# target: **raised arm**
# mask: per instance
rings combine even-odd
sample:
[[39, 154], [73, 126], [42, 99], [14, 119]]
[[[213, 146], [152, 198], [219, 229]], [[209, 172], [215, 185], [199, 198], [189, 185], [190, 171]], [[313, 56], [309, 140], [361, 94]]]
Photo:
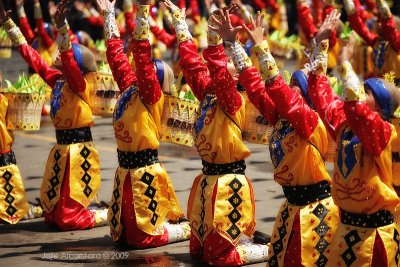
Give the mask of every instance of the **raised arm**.
[[310, 41], [316, 34], [318, 30], [315, 25], [315, 23], [309, 7], [306, 1], [304, 0], [297, 0], [297, 10], [298, 22], [301, 29], [308, 41]]
[[127, 33], [129, 36], [133, 34], [135, 28], [135, 24], [133, 16], [133, 5], [132, 0], [124, 0], [123, 3], [123, 9], [125, 21], [125, 25]]
[[343, 3], [344, 3], [344, 7], [346, 11], [351, 28], [355, 30], [363, 39], [369, 46], [373, 46], [378, 39], [379, 37], [378, 35], [370, 31], [365, 22], [365, 18], [362, 17], [360, 13], [361, 11], [357, 9], [353, 1], [354, 0], [344, 0]]
[[28, 44], [32, 44], [35, 38], [35, 34], [32, 30], [31, 28], [25, 12], [23, 4], [24, 4], [24, 0], [17, 0], [16, 3], [17, 12], [19, 20], [19, 25], [20, 29], [24, 36]]
[[139, 0], [139, 4], [137, 6], [137, 22], [134, 33], [133, 40], [134, 44], [133, 53], [135, 64], [137, 67], [136, 72], [138, 80], [137, 81], [140, 96], [145, 103], [151, 105], [156, 103], [162, 96], [162, 91], [160, 83], [158, 80], [151, 57], [151, 46], [149, 40], [149, 26], [148, 21], [150, 5], [150, 0]]
[[44, 47], [46, 48], [50, 48], [54, 43], [53, 39], [50, 37], [45, 28], [45, 21], [44, 23], [41, 7], [39, 0], [35, 0], [34, 3], [34, 16], [38, 33], [38, 35], [40, 38]]
[[211, 83], [211, 79], [206, 65], [200, 55], [199, 55], [197, 47], [193, 41], [187, 25], [185, 21], [185, 16], [183, 12], [169, 0], [163, 0], [166, 6], [172, 14], [173, 21], [173, 25], [175, 29], [177, 40], [179, 44], [179, 51], [180, 59], [179, 64], [186, 80], [198, 100], [202, 101], [204, 98]]
[[0, 24], [3, 26], [11, 40], [12, 40], [13, 46], [17, 47], [18, 50], [21, 56], [41, 77], [49, 86], [53, 87], [55, 83], [63, 74], [58, 70], [50, 68], [44, 61], [40, 56], [37, 51], [32, 48], [27, 42], [19, 28], [15, 24], [10, 17], [11, 11], [5, 11], [3, 6], [0, 1]]
[[[54, 18], [58, 31], [57, 40], [58, 48], [60, 52], [61, 56], [62, 69], [65, 77], [70, 89], [76, 92], [81, 92], [85, 91], [86, 87], [86, 82], [84, 78], [80, 68], [77, 64], [83, 65], [83, 59], [81, 49], [76, 43], [73, 48], [71, 45], [70, 38], [67, 27], [65, 21], [65, 14], [67, 10], [67, 5], [69, 4], [69, 0], [63, 0], [58, 3], [56, 12]], [[74, 54], [76, 55], [76, 61]]]
[[378, 16], [381, 27], [382, 33], [384, 37], [389, 43], [394, 50], [399, 54], [400, 54], [400, 34], [397, 28], [396, 23], [388, 5], [385, 0], [379, 0], [377, 1], [378, 7]]
[[107, 47], [106, 56], [115, 80], [117, 83], [121, 92], [123, 92], [136, 82], [136, 76], [132, 69], [132, 68], [124, 51], [123, 41], [120, 39], [120, 35], [115, 19], [114, 7], [115, 1], [111, 2], [107, 0], [97, 0], [97, 4], [102, 13], [104, 22], [104, 29]]
[[154, 36], [158, 41], [160, 41], [165, 44], [168, 48], [172, 48], [177, 42], [176, 36], [168, 33], [163, 29], [159, 28], [154, 20], [150, 15], [149, 18], [150, 29]]

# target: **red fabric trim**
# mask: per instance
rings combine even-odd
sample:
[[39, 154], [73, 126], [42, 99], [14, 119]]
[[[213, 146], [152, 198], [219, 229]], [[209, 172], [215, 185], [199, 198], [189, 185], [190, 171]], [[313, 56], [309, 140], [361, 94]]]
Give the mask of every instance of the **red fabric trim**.
[[373, 255], [371, 265], [371, 267], [377, 267], [388, 266], [387, 252], [386, 251], [385, 247], [378, 231], [377, 230], [376, 235], [373, 250]]
[[53, 226], [54, 225], [65, 231], [89, 229], [95, 227], [95, 220], [94, 213], [84, 208], [81, 204], [74, 200], [70, 196], [70, 189], [69, 185], [70, 181], [70, 174], [69, 170], [70, 166], [70, 157], [68, 152], [66, 168], [63, 181], [61, 185], [60, 194], [60, 198], [54, 209], [49, 213], [45, 213], [45, 222], [49, 225]]
[[162, 246], [168, 244], [168, 231], [164, 226], [164, 234], [162, 235], [153, 236], [146, 233], [139, 229], [137, 226], [133, 197], [131, 179], [129, 171], [126, 176], [123, 188], [122, 204], [120, 222], [123, 226], [122, 234], [120, 240], [136, 248], [150, 248]]
[[[301, 246], [302, 246], [301, 241], [300, 218], [300, 212], [299, 210], [296, 214], [293, 222], [292, 231], [290, 235], [284, 259], [284, 266], [299, 267], [305, 267], [302, 263], [302, 259]], [[312, 255], [307, 255], [310, 256]]]

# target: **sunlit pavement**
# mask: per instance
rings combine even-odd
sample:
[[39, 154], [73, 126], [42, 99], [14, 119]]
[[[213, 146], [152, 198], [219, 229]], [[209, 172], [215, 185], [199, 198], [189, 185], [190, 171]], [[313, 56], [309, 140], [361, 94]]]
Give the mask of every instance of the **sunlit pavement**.
[[[134, 250], [128, 247], [114, 245], [111, 239], [108, 226], [87, 230], [62, 232], [47, 226], [41, 218], [28, 221], [22, 221], [16, 225], [0, 225], [0, 260], [1, 266], [55, 266], [72, 265], [115, 266], [203, 266], [191, 260], [189, 253], [189, 241], [169, 245], [158, 248], [141, 250]], [[256, 208], [257, 230], [271, 234], [275, 217], [284, 198], [281, 187], [273, 181], [272, 167], [267, 146], [252, 144], [248, 144], [253, 154], [246, 160], [247, 166], [246, 173], [252, 182], [255, 194]], [[15, 132], [15, 143], [13, 147], [24, 182], [28, 199], [34, 203], [39, 195], [39, 190], [48, 154], [55, 141], [54, 129], [50, 122], [49, 118], [43, 118], [41, 130], [33, 132]], [[162, 143], [159, 150], [160, 158], [165, 166], [171, 178], [182, 206], [186, 212], [187, 201], [193, 180], [201, 172], [201, 162], [195, 149], [166, 143]], [[117, 157], [111, 118], [96, 118], [92, 132], [94, 140], [100, 153], [102, 184], [97, 200], [109, 201], [112, 193], [114, 172], [117, 165]], [[9, 65], [2, 63], [11, 61], [0, 60], [0, 64], [6, 66], [7, 72], [10, 76], [15, 75]], [[18, 62], [21, 70], [24, 66], [17, 56], [12, 62]], [[265, 266], [264, 262], [252, 266]], [[288, 66], [293, 68], [293, 64]]]

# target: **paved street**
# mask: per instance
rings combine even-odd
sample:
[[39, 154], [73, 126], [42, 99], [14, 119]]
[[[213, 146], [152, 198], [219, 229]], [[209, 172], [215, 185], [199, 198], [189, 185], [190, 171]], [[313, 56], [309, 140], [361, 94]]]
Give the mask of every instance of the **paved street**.
[[[135, 250], [125, 247], [116, 246], [111, 240], [108, 226], [82, 231], [61, 232], [45, 225], [43, 218], [29, 221], [22, 221], [16, 225], [0, 225], [0, 261], [2, 266], [53, 266], [74, 265], [111, 266], [202, 266], [192, 261], [189, 255], [188, 241], [153, 249]], [[50, 122], [49, 118], [44, 118], [40, 131], [32, 132], [15, 132], [15, 143], [13, 148], [24, 181], [28, 199], [34, 202], [38, 196], [47, 157], [50, 150], [55, 141], [54, 129]], [[273, 181], [272, 167], [267, 147], [262, 145], [248, 144], [253, 154], [247, 161], [247, 168], [246, 173], [252, 181], [255, 190], [257, 229], [267, 233], [271, 233], [276, 214], [283, 199], [281, 187]], [[160, 157], [170, 175], [178, 196], [185, 211], [188, 197], [194, 179], [201, 171], [201, 162], [194, 148], [189, 148], [171, 144], [163, 143], [159, 150]], [[110, 118], [96, 118], [95, 125], [92, 132], [94, 140], [100, 153], [102, 182], [101, 189], [97, 199], [109, 201], [111, 197], [114, 172], [117, 165], [116, 147]], [[5, 78], [15, 81], [17, 74], [26, 67], [18, 56], [14, 56], [12, 60], [0, 60]], [[253, 266], [265, 266], [264, 262]]]

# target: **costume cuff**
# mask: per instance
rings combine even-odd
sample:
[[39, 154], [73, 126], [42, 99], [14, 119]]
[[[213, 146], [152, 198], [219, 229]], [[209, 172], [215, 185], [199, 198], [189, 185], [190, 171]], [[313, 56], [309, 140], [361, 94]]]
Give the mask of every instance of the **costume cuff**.
[[41, 7], [39, 2], [35, 2], [34, 5], [34, 17], [35, 19], [39, 19], [43, 18]]
[[214, 31], [208, 30], [207, 33], [207, 37], [208, 45], [212, 46], [216, 46], [221, 44], [223, 43], [222, 39], [219, 34]]
[[123, 12], [133, 12], [133, 4], [132, 0], [124, 0], [123, 3]]
[[356, 11], [355, 5], [353, 1], [354, 0], [345, 0], [343, 1], [344, 7], [344, 8], [348, 16], [353, 15], [353, 14], [357, 12]]
[[313, 73], [318, 75], [321, 74], [325, 74], [327, 71], [328, 50], [329, 48], [329, 41], [327, 38], [326, 40], [322, 40], [319, 44], [317, 44], [315, 49], [314, 50], [312, 58], [312, 62], [311, 64]]
[[343, 81], [343, 99], [345, 102], [358, 101], [364, 101], [366, 100], [364, 88], [355, 72], [354, 71], [350, 62], [346, 61], [341, 64], [341, 65], [338, 70], [340, 74]]
[[244, 19], [246, 24], [250, 23], [251, 21], [251, 17], [252, 15], [248, 9], [245, 5], [242, 5], [240, 8], [243, 16], [243, 20]]
[[149, 38], [149, 34], [150, 32], [148, 19], [150, 6], [148, 5], [137, 5], [136, 25], [134, 31], [134, 39], [139, 40], [146, 40]]
[[165, 10], [163, 14], [163, 18], [168, 26], [168, 27], [172, 28], [173, 26], [173, 21], [171, 13], [170, 14], [169, 10]]
[[17, 11], [19, 19], [20, 18], [25, 18], [26, 16], [25, 9], [24, 11], [24, 6], [22, 5], [19, 7], [18, 7]]
[[18, 46], [27, 43], [26, 39], [25, 38], [19, 28], [15, 25], [14, 21], [10, 18], [5, 22], [3, 26], [12, 42], [13, 46]]
[[192, 36], [188, 29], [188, 26], [185, 20], [183, 20], [178, 23], [174, 23], [175, 30], [177, 39], [179, 43], [192, 39]]
[[172, 12], [172, 19], [173, 25], [178, 24], [179, 24], [185, 21], [185, 10], [177, 9]]
[[377, 4], [378, 10], [380, 14], [383, 19], [387, 19], [391, 17], [392, 15], [392, 14], [388, 5], [386, 1], [384, 0], [377, 0]]
[[279, 70], [275, 60], [271, 53], [269, 48], [268, 43], [265, 39], [261, 44], [257, 45], [255, 45], [252, 49], [252, 53], [254, 53], [257, 57], [260, 69], [260, 72], [263, 80], [275, 78], [279, 73]]
[[67, 25], [66, 25], [59, 29], [58, 28], [57, 42], [60, 53], [68, 51], [71, 47], [70, 37], [68, 31]]
[[238, 71], [239, 72], [253, 65], [250, 59], [247, 55], [243, 47], [240, 43], [240, 42], [236, 40], [236, 41], [232, 43], [227, 41], [226, 42], [228, 49], [230, 52], [232, 56], [233, 62], [235, 66]]
[[111, 11], [107, 11], [103, 13], [104, 26], [104, 30], [106, 41], [112, 38], [113, 37], [120, 37], [120, 35], [116, 22], [115, 18], [115, 14], [113, 10]]
[[158, 25], [157, 24], [155, 20], [154, 20], [152, 16], [149, 16], [148, 18], [148, 22], [150, 26], [150, 27], [154, 27]]

